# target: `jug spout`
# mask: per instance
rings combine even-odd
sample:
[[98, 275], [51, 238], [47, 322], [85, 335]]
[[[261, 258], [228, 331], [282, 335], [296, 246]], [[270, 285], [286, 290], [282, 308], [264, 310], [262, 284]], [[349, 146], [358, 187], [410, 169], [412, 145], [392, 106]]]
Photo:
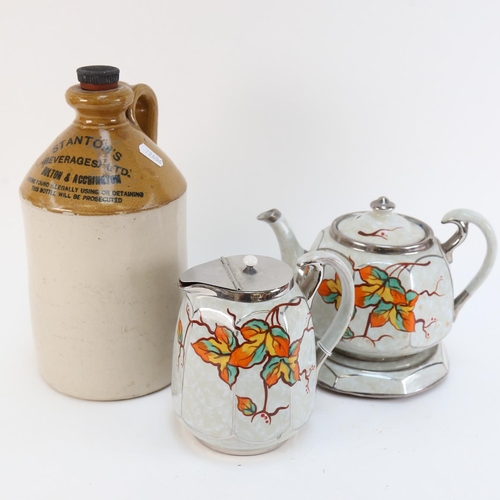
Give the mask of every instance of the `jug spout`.
[[268, 223], [274, 232], [278, 240], [282, 260], [295, 269], [297, 261], [306, 251], [298, 242], [291, 228], [286, 220], [278, 209], [272, 209], [260, 214], [257, 219]]

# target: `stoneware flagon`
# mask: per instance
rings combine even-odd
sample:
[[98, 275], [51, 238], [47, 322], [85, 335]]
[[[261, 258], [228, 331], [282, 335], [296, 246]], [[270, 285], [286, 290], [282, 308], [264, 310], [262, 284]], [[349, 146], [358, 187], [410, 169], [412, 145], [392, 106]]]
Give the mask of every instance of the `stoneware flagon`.
[[119, 81], [119, 69], [107, 66], [94, 66], [77, 69], [79, 84], [68, 88], [65, 99], [76, 111], [75, 120], [42, 154], [25, 177], [20, 188], [27, 246], [32, 324], [39, 367], [45, 380], [58, 391], [81, 398], [96, 400], [112, 400], [136, 397], [161, 389], [170, 383], [173, 336], [181, 295], [177, 285], [179, 275], [186, 267], [185, 222], [185, 199], [186, 183], [182, 175], [163, 151], [156, 145], [158, 109], [156, 97], [151, 88], [143, 84], [131, 86]]
[[[177, 416], [202, 443], [215, 450], [231, 454], [250, 455], [272, 450], [293, 436], [305, 425], [313, 409], [318, 370], [339, 340], [348, 324], [354, 303], [353, 284], [350, 270], [338, 257], [327, 252], [319, 251], [302, 255], [297, 264], [297, 278], [286, 263], [269, 257], [237, 256], [218, 259], [190, 269], [181, 276], [180, 285], [185, 294], [179, 315], [173, 361], [172, 395]], [[320, 340], [315, 341], [309, 306], [321, 282], [325, 265], [333, 269], [342, 284], [344, 292], [342, 305]]]
[[[459, 310], [487, 277], [494, 263], [497, 245], [493, 229], [486, 219], [476, 212], [466, 209], [453, 210], [444, 216], [442, 223], [454, 223], [458, 230], [447, 242], [440, 243], [428, 225], [416, 219], [395, 213], [395, 205], [384, 196], [371, 203], [371, 211], [348, 214], [335, 219], [331, 226], [321, 231], [312, 246], [313, 250], [326, 249], [341, 257], [350, 268], [355, 284], [355, 305], [351, 321], [335, 351], [325, 364], [319, 375], [319, 385], [333, 390], [361, 396], [382, 397], [400, 397], [420, 392], [434, 385], [448, 373], [448, 362], [442, 341], [449, 332]], [[467, 234], [469, 222], [476, 225], [484, 235], [487, 245], [486, 255], [478, 272], [466, 288], [455, 298], [449, 266], [454, 249], [463, 242]], [[343, 289], [337, 275], [327, 271], [312, 306], [312, 311], [316, 332], [321, 333], [335, 315], [343, 299]], [[283, 260], [292, 264], [304, 253], [286, 221], [277, 209], [260, 214], [259, 219], [269, 223], [278, 238]]]

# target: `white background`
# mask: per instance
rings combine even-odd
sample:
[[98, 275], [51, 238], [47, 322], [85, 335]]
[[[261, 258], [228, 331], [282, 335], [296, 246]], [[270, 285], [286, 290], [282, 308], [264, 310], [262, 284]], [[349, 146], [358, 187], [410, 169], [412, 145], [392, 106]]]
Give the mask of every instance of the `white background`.
[[[419, 499], [423, 498], [488, 499], [498, 496], [499, 404], [499, 266], [463, 310], [446, 342], [452, 370], [443, 383], [424, 394], [403, 400], [364, 400], [319, 390], [315, 412], [305, 430], [281, 448], [264, 456], [240, 458], [216, 454], [201, 445], [179, 425], [173, 414], [169, 389], [136, 400], [98, 404], [62, 396], [46, 385], [37, 372], [29, 320], [24, 239], [17, 189], [32, 162], [73, 119], [73, 111], [65, 104], [64, 90], [76, 82], [76, 67], [101, 63], [119, 66], [124, 82], [150, 84], [156, 92], [160, 103], [159, 145], [174, 161], [188, 180], [188, 241], [190, 266], [224, 255], [255, 253], [278, 256], [278, 247], [269, 228], [255, 220], [257, 213], [276, 206], [284, 213], [304, 246], [310, 245], [318, 231], [342, 213], [368, 209], [371, 201], [383, 194], [395, 201], [398, 211], [426, 221], [443, 241], [454, 229], [440, 225], [441, 217], [452, 208], [471, 208], [489, 217], [499, 235], [500, 41], [500, 3], [493, 1], [348, 0], [310, 1], [93, 1], [82, 2], [2, 0], [0, 12], [0, 228], [1, 302], [0, 359], [0, 499], [66, 499], [249, 498]], [[452, 270], [457, 291], [463, 288], [480, 264], [485, 248], [480, 232], [472, 228], [467, 242], [456, 252]]]

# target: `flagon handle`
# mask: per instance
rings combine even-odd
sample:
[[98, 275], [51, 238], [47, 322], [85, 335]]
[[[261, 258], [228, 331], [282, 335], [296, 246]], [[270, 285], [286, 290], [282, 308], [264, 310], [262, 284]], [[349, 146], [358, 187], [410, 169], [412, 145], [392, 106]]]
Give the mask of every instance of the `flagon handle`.
[[141, 129], [153, 142], [157, 143], [158, 119], [158, 104], [156, 96], [153, 90], [148, 85], [140, 83], [135, 85], [130, 85], [134, 93], [134, 99], [132, 104], [127, 111], [127, 115], [129, 119], [133, 124]]
[[495, 234], [491, 225], [481, 214], [469, 209], [456, 209], [447, 213], [442, 219], [442, 223], [452, 223], [456, 224], [458, 228], [455, 234], [448, 240], [441, 245], [447, 259], [452, 263], [452, 254], [455, 248], [461, 244], [466, 238], [468, 230], [468, 223], [472, 223], [478, 227], [485, 237], [487, 246], [485, 258], [479, 270], [474, 277], [461, 293], [454, 300], [454, 320], [465, 303], [484, 281], [491, 271], [496, 258], [497, 246], [497, 242]]

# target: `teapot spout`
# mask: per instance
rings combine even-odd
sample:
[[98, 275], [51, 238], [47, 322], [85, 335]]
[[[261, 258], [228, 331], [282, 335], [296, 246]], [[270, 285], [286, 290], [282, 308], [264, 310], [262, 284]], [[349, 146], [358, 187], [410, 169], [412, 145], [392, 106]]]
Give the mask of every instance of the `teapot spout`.
[[286, 220], [278, 209], [272, 209], [260, 214], [257, 218], [259, 220], [268, 223], [276, 235], [279, 245], [281, 256], [281, 260], [283, 261], [295, 269], [297, 261], [306, 251], [298, 242], [291, 228]]

